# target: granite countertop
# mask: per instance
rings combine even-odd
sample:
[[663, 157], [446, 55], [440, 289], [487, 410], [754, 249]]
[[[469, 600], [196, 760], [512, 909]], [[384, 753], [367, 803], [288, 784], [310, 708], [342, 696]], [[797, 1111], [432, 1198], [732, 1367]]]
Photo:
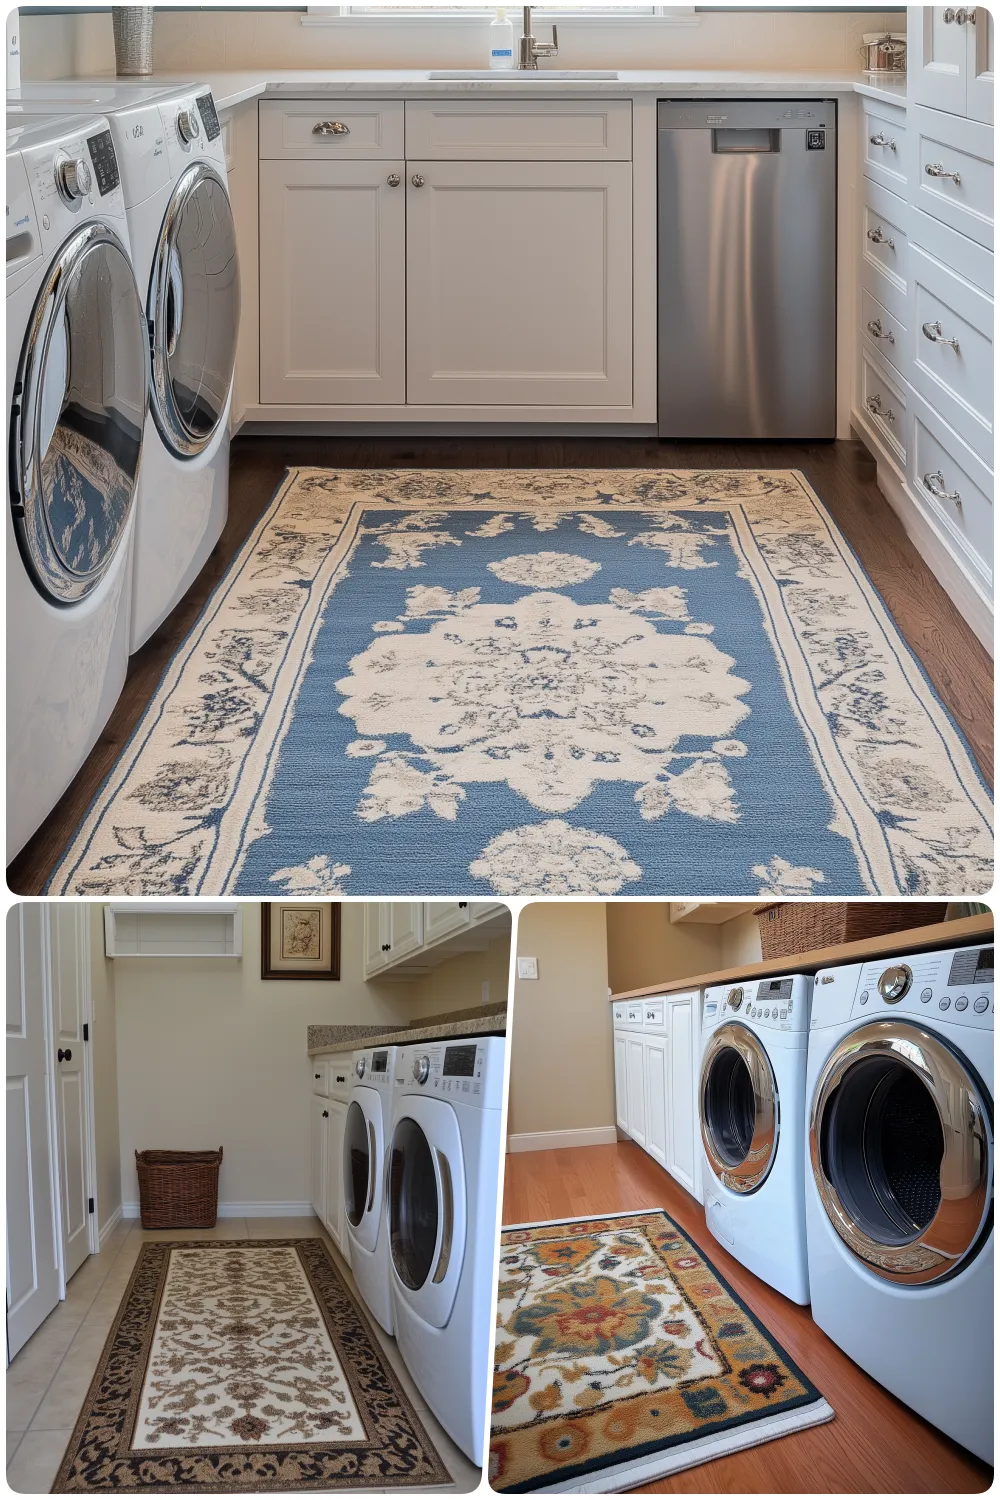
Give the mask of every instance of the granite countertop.
[[381, 1045], [405, 1045], [417, 1042], [453, 1037], [505, 1034], [507, 1026], [507, 1007], [503, 1005], [473, 1007], [426, 1018], [415, 1024], [388, 1028], [384, 1025], [359, 1024], [315, 1025], [307, 1027], [307, 1050], [310, 1057], [330, 1055]]
[[[890, 102], [906, 103], [906, 76], [882, 80], [846, 70], [808, 71], [791, 69], [782, 71], [718, 70], [620, 70], [617, 78], [547, 79], [545, 67], [529, 77], [515, 70], [499, 79], [430, 78], [430, 70], [283, 70], [188, 73], [158, 72], [142, 79], [144, 85], [185, 83], [195, 77], [211, 86], [218, 109], [225, 110], [263, 95], [280, 98], [311, 98], [326, 94], [377, 97], [430, 97], [469, 96], [521, 98], [539, 95], [577, 97], [628, 97], [653, 93], [660, 96], [829, 95], [860, 93]], [[93, 75], [89, 81], [115, 81], [111, 75]]]

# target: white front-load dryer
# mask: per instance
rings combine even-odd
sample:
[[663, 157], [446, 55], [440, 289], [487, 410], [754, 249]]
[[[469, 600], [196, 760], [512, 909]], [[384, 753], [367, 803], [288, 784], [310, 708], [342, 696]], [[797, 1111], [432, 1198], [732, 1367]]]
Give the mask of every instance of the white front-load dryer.
[[105, 84], [85, 81], [26, 83], [15, 96], [21, 112], [79, 109], [81, 100], [102, 100], [120, 162], [134, 266], [147, 318], [151, 386], [145, 448], [139, 480], [133, 572], [130, 642], [134, 652], [164, 620], [201, 572], [226, 523], [229, 491], [229, 420], [239, 323], [240, 289], [235, 227], [228, 192], [224, 142], [210, 87], [203, 84], [163, 85]]
[[350, 1247], [350, 1263], [361, 1297], [377, 1322], [391, 1335], [393, 1328], [385, 1197], [385, 1162], [390, 1138], [396, 1058], [395, 1046], [355, 1051], [353, 1059], [354, 1076], [345, 1124], [343, 1173], [345, 1220]]
[[807, 1230], [813, 1318], [829, 1337], [878, 1382], [934, 1425], [988, 1463], [993, 1456], [993, 1168], [994, 1012], [993, 945], [918, 954], [822, 971], [816, 978], [808, 1053], [808, 1109]]
[[7, 544], [7, 860], [17, 853], [59, 800], [93, 747], [120, 696], [128, 661], [132, 549], [148, 390], [143, 314], [131, 262], [128, 228], [116, 154], [107, 119], [97, 116], [8, 119], [6, 224], [8, 472]]
[[387, 1207], [395, 1336], [405, 1363], [437, 1420], [474, 1464], [482, 1464], [493, 1331], [491, 1322], [498, 1204], [505, 1037], [481, 1037], [462, 1040], [420, 1043], [398, 1049], [392, 1135], [387, 1182]]
[[705, 989], [703, 1007], [703, 1043], [698, 1093], [706, 1224], [715, 1238], [749, 1270], [797, 1304], [808, 1304], [810, 1293], [806, 1251], [804, 1195], [806, 1055], [812, 980], [805, 976], [791, 975]]

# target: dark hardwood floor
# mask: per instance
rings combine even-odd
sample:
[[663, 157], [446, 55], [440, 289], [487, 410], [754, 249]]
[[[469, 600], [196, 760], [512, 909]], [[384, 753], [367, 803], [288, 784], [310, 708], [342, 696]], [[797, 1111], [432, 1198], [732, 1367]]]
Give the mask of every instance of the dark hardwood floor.
[[617, 1145], [507, 1155], [502, 1222], [512, 1224], [661, 1207], [681, 1225], [826, 1398], [836, 1413], [833, 1421], [682, 1472], [643, 1488], [648, 1493], [977, 1493], [989, 1488], [994, 1472], [900, 1403], [843, 1354], [814, 1324], [807, 1308], [798, 1307], [755, 1277], [723, 1249], [707, 1231], [703, 1208], [643, 1151], [629, 1141]]
[[860, 443], [788, 444], [662, 444], [654, 438], [560, 437], [250, 437], [238, 437], [232, 448], [229, 523], [204, 570], [176, 609], [132, 660], [123, 694], [96, 747], [55, 809], [7, 870], [9, 889], [20, 896], [40, 893], [74, 830], [130, 736], [170, 660], [274, 492], [286, 466], [374, 467], [565, 468], [796, 468], [803, 471], [857, 553], [927, 675], [965, 733], [986, 778], [992, 783], [992, 661], [909, 541], [895, 515], [876, 487], [874, 464]]

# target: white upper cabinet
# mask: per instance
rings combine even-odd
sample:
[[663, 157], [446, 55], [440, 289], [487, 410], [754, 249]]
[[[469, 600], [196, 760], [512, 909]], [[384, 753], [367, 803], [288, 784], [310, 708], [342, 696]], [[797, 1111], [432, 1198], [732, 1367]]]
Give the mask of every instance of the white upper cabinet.
[[390, 916], [390, 944], [389, 957], [391, 962], [398, 962], [422, 947], [424, 940], [424, 903], [395, 901], [388, 904]]
[[424, 941], [429, 943], [448, 936], [467, 928], [471, 918], [470, 902], [465, 901], [426, 903], [424, 909]]
[[457, 953], [486, 950], [495, 937], [511, 928], [510, 910], [501, 902], [367, 902], [365, 910], [365, 978], [382, 977], [387, 980], [410, 980], [418, 977]]
[[993, 64], [994, 30], [993, 18], [985, 7], [953, 7], [910, 6], [908, 10], [908, 75], [910, 100], [928, 107], [990, 123], [993, 117]]

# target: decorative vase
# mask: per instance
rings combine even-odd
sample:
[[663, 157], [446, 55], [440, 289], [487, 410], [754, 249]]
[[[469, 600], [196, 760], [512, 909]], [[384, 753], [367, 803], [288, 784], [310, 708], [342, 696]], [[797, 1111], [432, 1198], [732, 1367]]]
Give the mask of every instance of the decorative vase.
[[126, 5], [112, 7], [112, 16], [116, 63], [116, 73], [120, 76], [144, 76], [153, 73], [153, 41], [154, 7]]

